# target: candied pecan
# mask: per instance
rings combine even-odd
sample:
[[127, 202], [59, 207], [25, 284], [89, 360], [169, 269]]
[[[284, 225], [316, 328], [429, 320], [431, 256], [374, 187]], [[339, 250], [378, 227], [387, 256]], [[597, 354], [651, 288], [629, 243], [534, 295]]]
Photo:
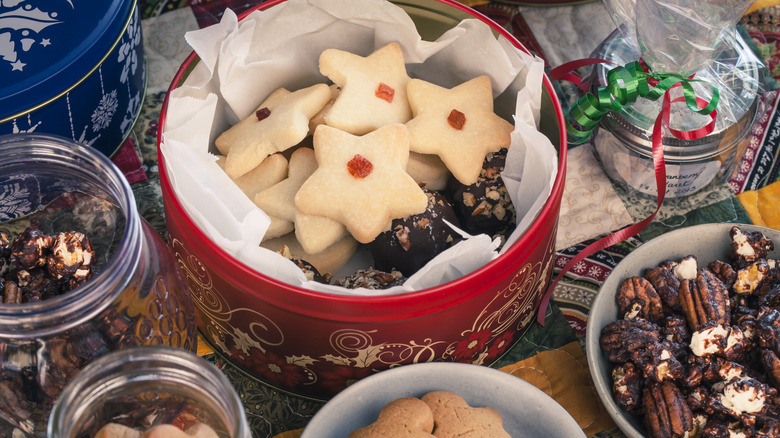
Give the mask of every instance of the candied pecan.
[[611, 322], [602, 328], [600, 336], [600, 345], [603, 351], [607, 353], [611, 362], [622, 363], [629, 361], [633, 352], [638, 349], [642, 348], [659, 340], [659, 327], [654, 323], [640, 319], [630, 320], [621, 319]]
[[737, 278], [737, 274], [733, 267], [729, 264], [723, 261], [719, 260], [714, 260], [707, 265], [708, 269], [710, 269], [724, 284], [727, 288], [731, 288]]
[[641, 408], [641, 398], [644, 381], [640, 372], [633, 363], [628, 362], [614, 367], [612, 371], [613, 387], [613, 392], [614, 398], [618, 406], [627, 411], [633, 411]]
[[676, 311], [680, 311], [679, 292], [680, 282], [670, 270], [660, 266], [658, 267], [645, 270], [643, 275], [652, 285], [666, 306]]
[[5, 282], [3, 298], [3, 304], [21, 304], [22, 292], [16, 283], [9, 281]]
[[766, 237], [759, 231], [742, 231], [739, 227], [735, 226], [731, 229], [729, 234], [732, 240], [731, 245], [732, 248], [729, 254], [729, 260], [739, 268], [745, 267], [759, 259], [766, 258], [769, 251], [773, 251], [774, 247], [772, 240]]
[[663, 316], [662, 302], [660, 297], [651, 283], [645, 278], [637, 276], [626, 278], [621, 284], [616, 299], [619, 308], [622, 315], [627, 319], [633, 319], [640, 316], [645, 319], [652, 320], [657, 320]]
[[643, 403], [645, 411], [644, 420], [649, 433], [653, 437], [676, 437], [683, 437], [694, 428], [694, 420], [692, 412], [687, 404], [683, 395], [674, 382], [666, 380], [659, 383], [654, 382], [646, 385], [643, 395]]
[[720, 324], [728, 323], [730, 319], [730, 309], [728, 293], [726, 288], [722, 281], [707, 268], [703, 268], [698, 273], [695, 280], [682, 280], [679, 294], [681, 306], [689, 326], [692, 330], [696, 330], [700, 325], [710, 322], [716, 322]]
[[15, 239], [11, 245], [11, 255], [18, 265], [25, 269], [29, 269], [38, 266], [42, 266], [46, 263], [45, 252], [51, 245], [53, 241], [52, 237], [44, 234], [41, 230], [33, 227], [28, 227]]
[[665, 380], [676, 380], [682, 377], [684, 371], [682, 366], [673, 353], [673, 348], [668, 340], [663, 342], [656, 342], [645, 346], [645, 348], [635, 350], [632, 354], [632, 362], [641, 369], [644, 377], [653, 381], [658, 382]]
[[735, 293], [742, 294], [751, 294], [755, 292], [764, 284], [770, 280], [770, 268], [765, 259], [759, 259], [746, 267], [738, 270], [736, 280], [733, 285], [732, 288]]

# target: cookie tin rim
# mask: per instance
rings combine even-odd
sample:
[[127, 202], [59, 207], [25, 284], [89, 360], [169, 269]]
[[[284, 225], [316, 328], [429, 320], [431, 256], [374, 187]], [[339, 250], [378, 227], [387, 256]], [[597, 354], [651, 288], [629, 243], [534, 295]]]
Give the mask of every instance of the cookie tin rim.
[[[5, 88], [0, 93], [0, 108], [11, 107], [11, 113], [7, 115], [0, 114], [0, 124], [7, 122], [40, 109], [58, 100], [77, 87], [93, 74], [115, 50], [120, 43], [133, 17], [133, 13], [137, 7], [137, 2], [130, 0], [115, 0], [109, 4], [104, 16], [108, 16], [110, 12], [114, 12], [113, 16], [105, 22], [101, 32], [90, 42], [92, 50], [80, 53], [74, 53], [75, 48], [71, 48], [65, 55], [67, 60], [67, 66], [61, 70], [49, 71], [52, 66], [47, 67], [37, 74], [49, 73], [48, 77], [41, 82], [32, 84], [24, 80], [13, 85]], [[50, 85], [58, 83], [65, 84], [63, 89], [53, 95], [49, 94]], [[110, 44], [104, 42], [105, 33], [115, 28], [117, 32], [113, 39], [109, 39]], [[65, 81], [69, 77], [78, 77], [76, 81]], [[26, 107], [25, 102], [33, 102]]]

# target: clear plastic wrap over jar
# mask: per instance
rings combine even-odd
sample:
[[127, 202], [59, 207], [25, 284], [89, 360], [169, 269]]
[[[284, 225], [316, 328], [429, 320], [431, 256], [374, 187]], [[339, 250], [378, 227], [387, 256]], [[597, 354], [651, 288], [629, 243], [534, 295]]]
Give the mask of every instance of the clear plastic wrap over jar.
[[213, 365], [193, 353], [169, 347], [143, 346], [110, 353], [89, 365], [71, 381], [52, 410], [48, 431], [48, 438], [69, 438], [92, 437], [102, 428], [110, 423], [120, 424], [140, 432], [162, 425], [172, 425], [184, 431], [200, 423], [210, 427], [221, 438], [251, 438], [242, 402], [226, 377]]
[[46, 234], [53, 235], [59, 232], [77, 231], [89, 236], [94, 250], [94, 276], [80, 287], [49, 299], [18, 304], [0, 304], [0, 437], [45, 437], [49, 412], [63, 388], [76, 373], [93, 360], [109, 352], [131, 346], [150, 344], [169, 345], [192, 351], [196, 348], [196, 327], [193, 303], [178, 266], [165, 242], [139, 214], [128, 182], [112, 162], [98, 151], [57, 137], [39, 134], [0, 136], [0, 229], [14, 237], [31, 224], [36, 224]]
[[[740, 35], [727, 34], [723, 40], [720, 55], [706, 68], [694, 75], [698, 82], [691, 83], [698, 95], [709, 98], [705, 93], [711, 92], [708, 84], [717, 85], [720, 95], [713, 131], [706, 136], [692, 140], [680, 139], [665, 132], [662, 139], [666, 168], [666, 199], [673, 202], [677, 198], [685, 198], [712, 186], [724, 184], [733, 173], [739, 156], [747, 145], [746, 138], [753, 123], [761, 90], [763, 65]], [[657, 197], [652, 147], [653, 124], [661, 109], [661, 99], [654, 100], [639, 98], [636, 103], [605, 115], [601, 120], [593, 141], [597, 156], [608, 176], [631, 197]], [[606, 86], [608, 71], [616, 65], [625, 65], [639, 58], [639, 50], [616, 29], [590, 56], [608, 61], [595, 67], [591, 78], [593, 89]], [[680, 87], [671, 91], [672, 104], [671, 109], [670, 128], [687, 131], [701, 128], [711, 120], [708, 116], [695, 113], [689, 110], [684, 102], [673, 102], [683, 94]]]

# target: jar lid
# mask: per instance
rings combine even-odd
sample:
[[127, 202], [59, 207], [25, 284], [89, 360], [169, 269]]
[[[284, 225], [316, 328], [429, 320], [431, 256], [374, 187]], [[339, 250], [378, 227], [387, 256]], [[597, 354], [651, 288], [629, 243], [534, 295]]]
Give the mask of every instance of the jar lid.
[[[718, 87], [721, 98], [718, 105], [714, 131], [707, 136], [693, 140], [684, 140], [665, 134], [663, 140], [665, 155], [679, 158], [696, 160], [719, 153], [724, 149], [735, 146], [735, 142], [745, 134], [751, 125], [757, 107], [763, 65], [741, 36], [728, 34], [722, 41], [722, 51], [709, 66], [696, 73], [695, 78], [701, 82], [691, 82], [698, 97], [708, 100], [711, 96], [711, 85]], [[607, 113], [601, 120], [601, 126], [619, 138], [630, 148], [644, 155], [651, 155], [653, 126], [661, 108], [661, 99], [653, 100], [640, 97], [634, 104], [625, 106], [620, 111]], [[618, 65], [626, 65], [640, 59], [637, 47], [624, 38], [619, 29], [614, 31], [591, 56], [613, 62], [596, 65], [594, 87], [606, 86], [608, 71]], [[698, 114], [688, 109], [684, 101], [672, 103], [670, 118], [671, 128], [684, 131], [698, 129], [711, 122], [710, 116]], [[670, 91], [672, 100], [683, 96], [681, 86]]]
[[119, 41], [129, 21], [134, 4], [134, 0], [103, 0], [94, 2], [67, 0], [16, 0], [0, 2], [0, 121], [11, 119], [37, 108], [67, 92], [98, 67]]

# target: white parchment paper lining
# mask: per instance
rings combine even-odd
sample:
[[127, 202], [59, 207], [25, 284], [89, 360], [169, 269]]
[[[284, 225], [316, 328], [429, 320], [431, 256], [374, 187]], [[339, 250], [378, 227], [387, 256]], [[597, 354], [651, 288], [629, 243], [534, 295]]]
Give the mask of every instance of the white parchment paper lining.
[[[292, 91], [321, 82], [329, 82], [318, 70], [318, 56], [326, 48], [336, 48], [364, 56], [394, 40], [402, 47], [409, 75], [449, 88], [482, 74], [490, 75], [496, 100], [495, 112], [516, 123], [503, 176], [518, 214], [517, 226], [504, 247], [517, 240], [533, 221], [549, 196], [557, 173], [557, 152], [547, 137], [538, 131], [542, 93], [543, 61], [516, 48], [504, 37], [496, 38], [490, 27], [478, 19], [466, 19], [434, 41], [423, 41], [409, 15], [402, 8], [383, 0], [291, 0], [262, 11], [254, 11], [239, 22], [232, 10], [226, 11], [220, 23], [186, 34], [186, 39], [200, 59], [182, 86], [171, 91], [161, 147], [174, 192], [189, 216], [215, 243], [248, 267], [288, 283], [310, 289], [342, 294], [392, 294], [432, 287], [468, 274], [499, 256], [498, 242], [485, 235], [472, 236], [439, 255], [400, 286], [382, 291], [354, 290], [307, 281], [299, 268], [277, 253], [258, 246], [270, 220], [229, 178], [216, 164], [211, 145], [218, 134], [253, 112], [270, 93], [281, 86]], [[334, 279], [359, 267], [368, 267], [364, 251], [359, 251], [353, 259]]]

